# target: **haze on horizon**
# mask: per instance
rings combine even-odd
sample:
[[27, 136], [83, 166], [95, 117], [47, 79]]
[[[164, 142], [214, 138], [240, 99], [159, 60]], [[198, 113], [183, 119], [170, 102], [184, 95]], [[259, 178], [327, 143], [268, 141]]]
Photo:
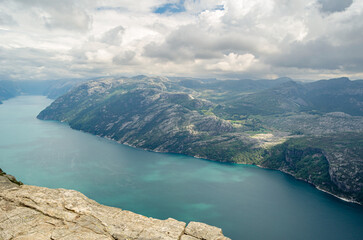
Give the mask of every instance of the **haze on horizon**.
[[215, 78], [274, 78], [286, 76], [296, 79], [319, 79], [345, 76], [355, 79], [363, 78], [363, 0], [171, 0], [94, 0], [66, 0], [60, 1], [38, 0], [0, 0], [0, 80], [78, 78], [113, 75], [123, 75], [127, 76], [143, 74], [148, 75], [202, 77]]

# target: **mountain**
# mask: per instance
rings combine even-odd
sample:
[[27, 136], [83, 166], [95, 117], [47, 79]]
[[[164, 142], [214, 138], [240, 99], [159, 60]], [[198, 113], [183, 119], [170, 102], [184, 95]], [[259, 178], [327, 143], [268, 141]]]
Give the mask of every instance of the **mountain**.
[[[305, 83], [294, 82], [289, 79], [282, 79], [266, 87], [266, 79], [253, 83], [249, 80], [241, 80], [234, 83], [227, 81], [220, 83], [213, 80], [205, 81], [138, 76], [134, 78], [106, 78], [87, 82], [78, 86], [57, 99], [38, 115], [39, 119], [67, 122], [73, 128], [109, 138], [124, 144], [155, 151], [179, 153], [220, 161], [253, 164], [283, 171], [313, 184], [321, 189], [344, 198], [363, 203], [363, 150], [362, 137], [363, 125], [362, 108], [362, 82], [345, 79], [336, 79]], [[339, 104], [330, 104], [337, 100]]]
[[250, 92], [267, 89], [276, 86], [285, 82], [292, 81], [292, 79], [288, 78], [280, 78], [273, 80], [252, 80], [248, 79], [234, 80], [215, 80], [193, 79], [184, 79], [179, 79], [179, 84], [184, 87], [189, 88], [195, 89], [200, 91], [207, 90], [212, 90], [222, 92], [226, 91], [233, 92]]
[[284, 82], [277, 86], [261, 91], [249, 94], [242, 95], [227, 102], [224, 111], [232, 115], [246, 115], [250, 114], [257, 115], [270, 115], [287, 113], [292, 112], [308, 112], [315, 111], [323, 113], [334, 112], [344, 112], [351, 115], [358, 116], [363, 116], [363, 81], [351, 81], [347, 78], [338, 78], [340, 79], [323, 80], [310, 83], [299, 83], [292, 81]]
[[[225, 147], [231, 144], [236, 145], [240, 149], [250, 150], [252, 145], [258, 142], [250, 140], [243, 132], [236, 133], [232, 123], [217, 117], [208, 111], [216, 105], [209, 101], [195, 98], [188, 93], [166, 92], [166, 85], [173, 84], [162, 78], [135, 81], [135, 79], [106, 80], [102, 81], [91, 81], [76, 88], [54, 101], [54, 103], [37, 116], [41, 119], [49, 119], [67, 122], [73, 128], [116, 140], [121, 143], [155, 151], [182, 153], [222, 161], [231, 161], [238, 156], [233, 153], [224, 152]], [[215, 142], [213, 152], [210, 148], [211, 142]]]
[[1, 105], [1, 101], [6, 100], [10, 98], [15, 97], [17, 94], [14, 83], [10, 81], [0, 81], [0, 103]]
[[351, 115], [358, 116], [363, 116], [363, 81], [351, 81], [347, 78], [336, 78], [338, 79], [324, 80], [310, 83], [305, 85], [307, 92], [305, 98], [308, 99], [312, 110], [315, 110], [327, 113], [328, 112], [344, 112]]
[[2, 103], [1, 100], [5, 100], [10, 98], [14, 96], [12, 93], [11, 93], [6, 89], [2, 87], [0, 87], [0, 104]]
[[86, 80], [80, 79], [82, 80], [74, 79], [69, 79], [65, 80], [41, 81], [30, 80], [16, 81], [0, 80], [0, 101], [8, 99], [16, 96], [23, 95], [43, 95], [48, 97], [54, 99], [62, 95], [77, 85]]

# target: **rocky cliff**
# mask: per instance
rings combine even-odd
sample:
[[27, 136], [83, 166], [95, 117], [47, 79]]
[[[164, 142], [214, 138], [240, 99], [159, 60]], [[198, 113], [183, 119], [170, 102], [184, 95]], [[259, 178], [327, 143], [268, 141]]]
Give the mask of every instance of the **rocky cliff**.
[[323, 190], [350, 201], [363, 203], [363, 140], [360, 133], [346, 133], [342, 134], [330, 134], [323, 136], [315, 136], [292, 138], [280, 145], [271, 148], [261, 164], [265, 167], [279, 170], [290, 174], [299, 179], [305, 180]]
[[5, 174], [0, 170], [0, 240], [41, 240], [39, 239], [64, 240], [107, 240], [142, 239], [146, 240], [159, 239], [174, 240], [196, 240], [200, 239], [211, 240], [227, 240], [230, 239], [222, 235], [222, 229], [202, 223], [191, 222], [187, 225], [186, 223], [172, 219], [161, 220], [150, 218], [128, 211], [101, 205], [76, 191], [61, 189], [51, 189], [40, 187], [19, 184], [14, 177]]
[[[129, 79], [91, 81], [84, 84], [57, 99], [47, 108], [38, 115], [38, 119], [49, 120], [56, 120], [66, 122], [73, 128], [112, 139], [120, 143], [154, 151], [179, 153], [206, 158], [219, 161], [238, 161], [241, 152], [254, 153], [251, 147], [259, 142], [255, 139], [249, 138], [247, 134], [236, 130], [232, 123], [207, 112], [216, 105], [208, 100], [196, 98], [185, 92], [172, 91], [178, 86], [171, 87], [167, 84], [174, 84], [163, 78], [155, 78], [148, 81]], [[234, 145], [235, 149], [230, 147]]]

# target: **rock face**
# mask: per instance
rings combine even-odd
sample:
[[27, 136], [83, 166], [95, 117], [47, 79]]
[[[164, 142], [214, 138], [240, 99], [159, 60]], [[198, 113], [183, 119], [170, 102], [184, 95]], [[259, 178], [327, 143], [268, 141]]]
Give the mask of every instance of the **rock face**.
[[[220, 161], [237, 161], [241, 159], [239, 151], [252, 155], [256, 151], [251, 147], [258, 142], [247, 134], [236, 130], [232, 123], [212, 114], [208, 114], [208, 110], [217, 106], [208, 100], [196, 98], [187, 93], [177, 92], [172, 89], [180, 89], [176, 86], [166, 91], [166, 85], [172, 83], [162, 78], [151, 78], [146, 80], [122, 79], [115, 80], [109, 79], [88, 82], [74, 89], [56, 100], [38, 115], [38, 119], [67, 122], [73, 128], [111, 139], [123, 144], [154, 151], [180, 153]], [[233, 145], [237, 150], [225, 151], [228, 147]]]
[[228, 240], [229, 238], [223, 236], [221, 229], [202, 223], [192, 222], [186, 227], [186, 223], [173, 219], [161, 220], [150, 218], [128, 211], [101, 205], [94, 201], [89, 199], [77, 191], [61, 189], [51, 189], [40, 187], [25, 185], [19, 185], [10, 181], [6, 175], [0, 176], [0, 240], [38, 240], [42, 239], [61, 240], [72, 240], [76, 239], [81, 240], [98, 240], [155, 239], [164, 239], [168, 240], [179, 239], [183, 239]]
[[304, 180], [318, 187], [323, 190], [345, 199], [363, 204], [363, 142], [361, 133], [340, 133], [338, 134], [329, 134], [322, 136], [302, 136], [297, 138], [291, 138], [282, 144], [271, 148], [269, 153], [261, 164], [262, 166], [279, 170], [290, 174], [299, 179]]

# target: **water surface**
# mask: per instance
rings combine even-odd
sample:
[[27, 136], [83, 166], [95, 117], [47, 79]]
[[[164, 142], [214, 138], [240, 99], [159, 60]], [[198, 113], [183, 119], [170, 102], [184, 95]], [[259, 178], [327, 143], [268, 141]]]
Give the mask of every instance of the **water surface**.
[[317, 190], [310, 185], [282, 173], [250, 166], [218, 163], [175, 154], [164, 154], [145, 151], [118, 144], [96, 136], [70, 129], [66, 124], [50, 121], [37, 120], [36, 115], [52, 101], [41, 96], [22, 96], [4, 102], [0, 107], [0, 168], [27, 184], [56, 188], [74, 189], [103, 204], [118, 207], [148, 216], [163, 219], [170, 217], [184, 221], [200, 221], [221, 227], [225, 235], [235, 239], [302, 239], [331, 239], [361, 240], [363, 235], [363, 207], [345, 202]]

